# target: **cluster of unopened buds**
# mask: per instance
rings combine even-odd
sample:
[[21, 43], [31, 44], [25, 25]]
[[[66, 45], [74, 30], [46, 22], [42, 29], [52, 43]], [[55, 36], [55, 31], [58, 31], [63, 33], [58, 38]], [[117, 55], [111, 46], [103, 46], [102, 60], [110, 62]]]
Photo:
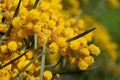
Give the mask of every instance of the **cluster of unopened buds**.
[[[59, 58], [61, 57], [69, 62], [69, 63], [77, 65], [80, 70], [87, 70], [88, 68], [94, 61], [93, 55], [98, 55], [100, 52], [99, 48], [93, 44], [88, 44], [88, 42], [92, 40], [92, 32], [95, 28], [85, 31], [83, 29], [85, 25], [84, 21], [81, 19], [77, 20], [72, 17], [68, 17], [64, 10], [63, 11], [61, 0], [43, 0], [39, 2], [39, 0], [0, 0], [0, 35], [1, 33], [0, 42], [0, 80], [24, 79], [27, 80], [50, 80], [53, 78], [58, 78], [60, 74], [53, 72], [53, 68], [57, 66], [58, 63], [59, 65], [60, 61], [64, 61]], [[50, 65], [45, 65], [46, 59], [45, 60], [46, 57]], [[55, 75], [52, 74], [55, 73]]]

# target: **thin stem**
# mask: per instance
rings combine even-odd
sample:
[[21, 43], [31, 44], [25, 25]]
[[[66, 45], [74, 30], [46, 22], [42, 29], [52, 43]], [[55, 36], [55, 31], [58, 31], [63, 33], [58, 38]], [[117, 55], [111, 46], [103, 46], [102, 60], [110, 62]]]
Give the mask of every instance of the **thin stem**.
[[75, 20], [76, 23], [79, 19], [81, 14], [82, 14], [82, 10], [79, 10], [79, 11], [75, 18], [76, 22]]
[[76, 36], [72, 38], [67, 40], [66, 42], [70, 42], [79, 38], [87, 34], [96, 29], [97, 28], [93, 28], [91, 29], [86, 31], [80, 34], [79, 34]]
[[30, 62], [21, 69], [14, 78], [15, 80], [26, 68], [36, 60], [39, 59], [42, 55], [46, 55], [44, 54], [48, 52], [48, 50], [44, 52], [43, 52], [37, 56], [33, 58]]
[[37, 50], [37, 36], [38, 35], [34, 34], [34, 49]]
[[[43, 80], [43, 75], [45, 67], [45, 55], [42, 55], [41, 61], [41, 65], [40, 76], [40, 80]], [[43, 54], [45, 52], [46, 48], [46, 41], [45, 39], [43, 49]]]
[[3, 68], [14, 62], [20, 58], [28, 52], [30, 50], [28, 50], [21, 55], [12, 60], [0, 67], [1, 70]]
[[14, 14], [13, 18], [17, 16], [18, 14], [21, 2], [21, 0], [19, 0], [19, 2]]
[[41, 0], [36, 0], [35, 5], [34, 3], [33, 9], [35, 9], [40, 1]]
[[[21, 0], [19, 0], [19, 2], [14, 14], [12, 19], [18, 15], [19, 10], [21, 2]], [[6, 34], [6, 36], [10, 36], [10, 34], [13, 28], [12, 24], [10, 22], [10, 26]]]
[[63, 59], [63, 55], [59, 60], [52, 68], [55, 68]]

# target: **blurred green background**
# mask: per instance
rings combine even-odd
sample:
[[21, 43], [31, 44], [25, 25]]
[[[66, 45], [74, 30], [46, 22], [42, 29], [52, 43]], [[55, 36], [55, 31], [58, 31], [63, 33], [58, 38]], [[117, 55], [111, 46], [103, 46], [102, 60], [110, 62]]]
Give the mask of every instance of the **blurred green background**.
[[83, 12], [89, 15], [91, 15], [95, 17], [99, 22], [107, 28], [111, 35], [114, 41], [116, 41], [120, 46], [120, 8], [114, 9], [116, 8], [112, 8], [107, 4], [106, 0], [92, 0], [88, 3], [90, 4], [87, 4], [83, 10], [85, 10]]

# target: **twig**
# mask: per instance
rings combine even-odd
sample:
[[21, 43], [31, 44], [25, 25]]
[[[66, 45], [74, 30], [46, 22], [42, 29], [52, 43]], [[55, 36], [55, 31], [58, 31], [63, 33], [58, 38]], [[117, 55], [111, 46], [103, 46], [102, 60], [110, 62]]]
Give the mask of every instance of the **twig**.
[[72, 38], [67, 40], [66, 42], [70, 42], [79, 38], [87, 34], [96, 29], [97, 28], [93, 28], [91, 29], [86, 31], [80, 34], [79, 34], [76, 36]]

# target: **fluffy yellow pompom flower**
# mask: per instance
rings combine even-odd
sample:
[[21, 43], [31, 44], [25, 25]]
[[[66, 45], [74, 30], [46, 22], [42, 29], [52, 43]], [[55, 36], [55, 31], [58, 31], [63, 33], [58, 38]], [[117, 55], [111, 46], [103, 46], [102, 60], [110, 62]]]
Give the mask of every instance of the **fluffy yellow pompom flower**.
[[84, 20], [80, 19], [78, 21], [78, 28], [83, 29], [85, 27], [85, 23]]
[[0, 13], [0, 23], [2, 23], [2, 19], [3, 17]]
[[22, 2], [23, 6], [27, 6], [29, 4], [29, 0], [22, 0]]
[[11, 56], [10, 54], [10, 58], [11, 60], [14, 59], [19, 56], [19, 54], [15, 52], [12, 52]]
[[26, 58], [28, 59], [32, 59], [33, 55], [33, 53], [34, 52], [30, 51], [26, 53]]
[[78, 62], [78, 58], [74, 57], [73, 56], [70, 60], [71, 65], [72, 64], [76, 64]]
[[14, 27], [15, 28], [19, 28], [23, 25], [22, 24], [20, 17], [15, 17], [14, 19], [13, 17], [12, 24]]
[[[17, 63], [17, 68], [20, 70], [26, 65], [30, 62], [30, 60], [26, 60], [24, 61], [19, 61], [18, 65]], [[26, 71], [30, 71], [34, 69], [34, 67], [32, 63], [26, 70]]]
[[78, 68], [81, 70], [87, 70], [88, 66], [87, 62], [82, 59], [78, 62]]
[[10, 80], [11, 76], [9, 71], [4, 69], [2, 70], [0, 70], [0, 80]]
[[48, 22], [49, 20], [49, 15], [48, 14], [44, 12], [45, 13], [41, 13], [40, 17], [42, 22]]
[[48, 26], [50, 29], [54, 29], [54, 28], [56, 24], [57, 23], [53, 20], [49, 20], [48, 25]]
[[10, 64], [3, 69], [7, 70], [11, 70], [12, 68], [12, 64]]
[[[30, 71], [34, 69], [34, 67], [32, 63], [26, 70], [26, 71]], [[24, 63], [24, 65], [28, 64], [31, 60], [25, 60]]]
[[35, 0], [29, 0], [29, 5], [33, 6], [35, 2]]
[[0, 48], [1, 49], [1, 53], [6, 53], [7, 51], [7, 45], [2, 45]]
[[70, 48], [74, 51], [78, 49], [79, 49], [80, 42], [77, 40], [73, 40], [75, 41], [71, 41], [70, 44]]
[[87, 40], [88, 42], [92, 41], [93, 35], [93, 33], [92, 32], [88, 33], [88, 34], [84, 36]]
[[25, 25], [26, 28], [31, 30], [33, 28], [33, 24], [31, 23], [27, 23], [29, 24]]
[[39, 77], [36, 77], [29, 75], [26, 76], [28, 77], [24, 80], [40, 80]]
[[92, 65], [90, 64], [94, 63], [94, 58], [91, 56], [87, 56], [83, 59], [89, 64], [87, 65]]
[[90, 54], [97, 55], [100, 53], [100, 49], [96, 46], [93, 44], [92, 43], [89, 47], [89, 51], [92, 53]]
[[58, 51], [58, 47], [57, 43], [54, 42], [49, 45], [51, 53], [52, 52], [53, 53], [57, 53]]
[[18, 5], [19, 0], [14, 0], [12, 5], [15, 7]]
[[55, 74], [55, 78], [60, 78], [60, 74]]
[[83, 48], [79, 49], [80, 53], [79, 54], [84, 56], [88, 56], [90, 53], [88, 49], [86, 48]]
[[32, 28], [35, 33], [39, 33], [41, 30], [41, 26], [37, 25], [34, 25], [33, 28]]
[[19, 14], [22, 19], [25, 20], [28, 14], [28, 10], [24, 7], [20, 8]]
[[78, 39], [80, 43], [80, 46], [86, 46], [87, 44], [87, 39], [83, 37], [82, 37]]
[[36, 11], [38, 10], [33, 9], [29, 11], [28, 14], [27, 19], [28, 21], [32, 21], [34, 23], [40, 20], [40, 12]]
[[8, 49], [11, 51], [16, 51], [18, 49], [17, 42], [15, 41], [10, 41], [8, 44]]
[[59, 37], [57, 41], [58, 46], [61, 48], [66, 47], [66, 38], [63, 37]]
[[21, 61], [25, 61], [27, 59], [25, 58], [27, 57], [23, 56], [18, 60]]
[[68, 39], [72, 38], [74, 34], [74, 32], [72, 28], [66, 28], [65, 31], [65, 37]]
[[52, 72], [48, 70], [44, 71], [44, 75], [43, 73], [45, 80], [51, 80], [52, 78]]

